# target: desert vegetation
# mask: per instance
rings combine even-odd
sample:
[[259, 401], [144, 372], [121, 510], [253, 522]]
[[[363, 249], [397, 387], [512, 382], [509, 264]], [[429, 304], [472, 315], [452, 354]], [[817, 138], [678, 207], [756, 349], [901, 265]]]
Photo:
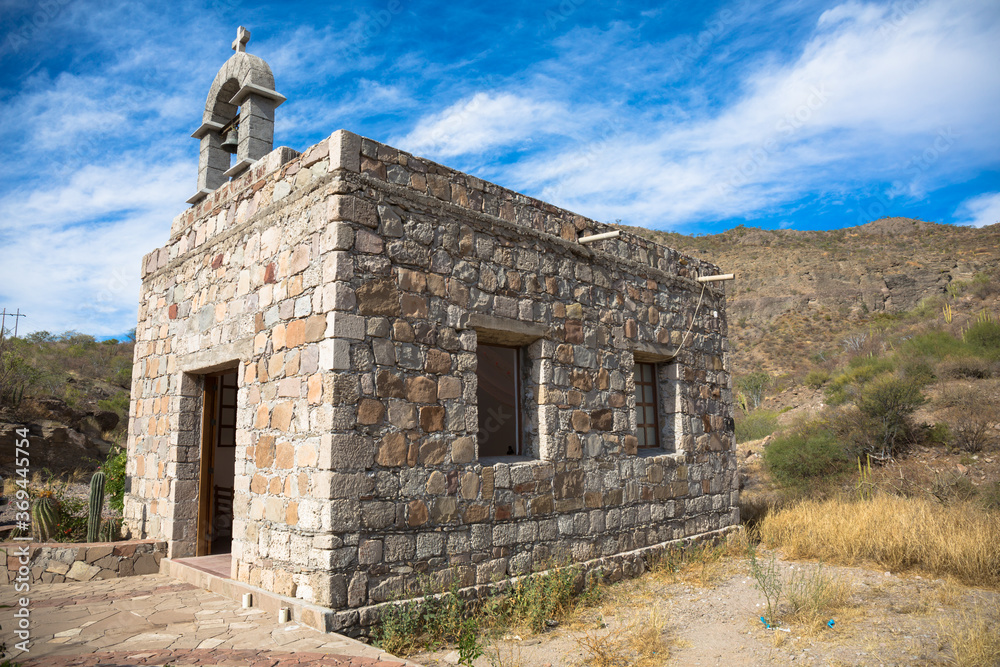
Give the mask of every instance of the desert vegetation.
[[127, 416], [131, 378], [134, 340], [130, 337], [122, 342], [115, 339], [98, 341], [92, 336], [73, 331], [57, 334], [41, 331], [21, 337], [0, 336], [0, 409], [16, 410], [27, 397], [53, 397], [62, 400], [71, 407], [96, 406]]
[[[34, 537], [50, 541], [81, 542], [91, 537], [108, 542], [120, 538], [125, 484], [125, 437], [127, 430], [133, 347], [132, 339], [99, 341], [88, 335], [72, 332], [55, 335], [43, 331], [16, 338], [7, 331], [0, 338], [0, 422], [9, 429], [27, 424], [45, 434], [55, 429], [72, 430], [79, 433], [77, 441], [96, 443], [80, 459], [68, 461], [62, 468], [50, 468], [36, 453], [30, 482], [23, 490], [28, 496], [26, 500], [42, 520], [32, 523], [41, 532]], [[16, 500], [19, 487], [10, 469], [4, 475], [2, 497]], [[102, 481], [101, 493], [92, 495], [89, 486], [96, 473]], [[79, 450], [67, 449], [48, 458], [74, 457]]]

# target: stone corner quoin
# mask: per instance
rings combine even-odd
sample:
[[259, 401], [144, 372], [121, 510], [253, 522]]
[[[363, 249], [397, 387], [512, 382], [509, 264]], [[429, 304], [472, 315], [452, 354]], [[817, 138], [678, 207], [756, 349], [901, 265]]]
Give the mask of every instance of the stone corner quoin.
[[[579, 238], [619, 230], [341, 129], [300, 154], [285, 147], [274, 149], [175, 218], [168, 243], [144, 257], [132, 390], [126, 519], [136, 536], [167, 541], [171, 558], [205, 553], [207, 542], [224, 533], [231, 542], [234, 579], [341, 612], [365, 609], [420, 590], [424, 575], [441, 585], [479, 586], [565, 562], [586, 562], [724, 529], [739, 522], [724, 288], [721, 283], [697, 283], [696, 277], [718, 274], [718, 268], [622, 230], [618, 237], [581, 245]], [[490, 388], [476, 350], [484, 344], [512, 347], [517, 357], [519, 456], [487, 458], [480, 453], [495, 415], [480, 414], [480, 392]], [[210, 454], [233, 459], [231, 501], [206, 482], [208, 432], [216, 428], [206, 387], [221, 370], [234, 373], [232, 412], [235, 446]], [[655, 400], [637, 407], [636, 364], [648, 364]], [[222, 533], [214, 523], [228, 502], [231, 522]]]

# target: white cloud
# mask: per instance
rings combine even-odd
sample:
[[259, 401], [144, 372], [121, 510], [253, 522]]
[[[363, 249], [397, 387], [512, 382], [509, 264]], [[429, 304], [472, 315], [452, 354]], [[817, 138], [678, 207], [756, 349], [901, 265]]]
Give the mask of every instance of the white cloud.
[[[550, 132], [566, 140], [553, 141], [503, 169], [501, 177], [506, 183], [593, 217], [662, 227], [737, 215], [748, 216], [812, 193], [846, 190], [859, 180], [893, 183], [893, 195], [915, 198], [995, 161], [1000, 145], [1000, 133], [981, 131], [995, 123], [993, 116], [1000, 103], [1000, 72], [986, 55], [1000, 52], [994, 37], [1000, 17], [989, 1], [956, 6], [943, 0], [918, 0], [895, 6], [850, 1], [823, 13], [797, 57], [781, 64], [770, 53], [740, 71], [739, 92], [726, 106], [695, 105], [691, 116], [670, 113], [659, 117], [657, 109], [628, 103], [629, 90], [596, 91], [548, 85], [564, 63], [543, 63], [535, 85], [517, 94], [480, 92], [422, 120], [399, 143], [408, 150], [444, 157], [481, 153]], [[641, 65], [648, 72], [668, 71], [669, 49], [658, 57], [647, 42], [632, 47], [616, 36], [617, 58]], [[586, 114], [573, 114], [573, 124], [562, 124], [573, 99], [592, 100]], [[621, 110], [623, 100], [628, 106], [623, 119], [609, 129], [596, 124]], [[575, 64], [580, 57], [579, 44], [566, 44], [562, 57]], [[697, 99], [698, 81], [687, 81], [686, 93]]]
[[7, 305], [28, 313], [22, 331], [74, 329], [98, 335], [117, 335], [135, 326], [135, 308], [138, 301], [139, 269], [142, 256], [167, 241], [172, 216], [182, 210], [184, 198], [193, 190], [194, 165], [181, 161], [150, 172], [144, 165], [132, 162], [111, 167], [88, 166], [63, 185], [50, 180], [28, 192], [13, 192], [0, 198], [0, 242], [5, 250], [5, 260], [0, 266], [0, 294]]
[[495, 93], [479, 92], [454, 104], [443, 111], [421, 120], [411, 132], [403, 137], [391, 141], [398, 146], [416, 154], [439, 158], [482, 152], [499, 147], [510, 147], [553, 131], [557, 122], [568, 124], [569, 112], [560, 104], [507, 92]]
[[982, 227], [1000, 223], [1000, 192], [986, 193], [963, 202], [958, 208], [955, 215], [955, 219], [958, 224]]
[[123, 163], [109, 166], [89, 165], [76, 172], [66, 184], [60, 185], [48, 180], [42, 185], [35, 182], [28, 191], [10, 193], [0, 198], [0, 216], [11, 230], [28, 230], [39, 227], [52, 228], [66, 227], [121, 214], [125, 212], [180, 209], [185, 199], [194, 191], [197, 166], [195, 162], [177, 162], [155, 167], [127, 158]]

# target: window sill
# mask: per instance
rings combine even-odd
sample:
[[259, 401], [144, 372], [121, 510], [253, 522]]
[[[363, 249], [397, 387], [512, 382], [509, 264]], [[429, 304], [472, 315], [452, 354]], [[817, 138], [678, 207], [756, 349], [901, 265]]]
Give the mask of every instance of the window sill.
[[538, 459], [523, 455], [506, 455], [504, 456], [496, 456], [480, 457], [478, 461], [482, 467], [490, 467], [498, 463], [507, 464], [542, 462]]
[[685, 459], [685, 453], [681, 451], [668, 451], [661, 448], [642, 448], [637, 451], [636, 457], [654, 459], [659, 458], [666, 459], [670, 459], [676, 462], [683, 462]]

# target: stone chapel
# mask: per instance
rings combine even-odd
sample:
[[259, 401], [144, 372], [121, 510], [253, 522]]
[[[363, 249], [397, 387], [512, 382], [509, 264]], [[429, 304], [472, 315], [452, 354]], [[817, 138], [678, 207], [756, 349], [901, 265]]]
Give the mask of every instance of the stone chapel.
[[376, 618], [380, 604], [421, 593], [423, 580], [474, 592], [508, 578], [567, 563], [619, 572], [641, 571], [644, 557], [676, 540], [719, 535], [738, 524], [738, 490], [724, 288], [717, 267], [646, 239], [341, 129], [302, 152], [273, 145], [275, 109], [284, 102], [268, 64], [245, 50], [251, 33], [242, 29], [209, 91], [201, 124], [192, 135], [201, 142], [196, 191], [172, 224], [169, 240], [144, 258], [132, 387], [126, 520], [136, 536], [168, 541], [170, 560], [228, 553], [230, 580], [323, 610], [321, 627], [358, 633]]

